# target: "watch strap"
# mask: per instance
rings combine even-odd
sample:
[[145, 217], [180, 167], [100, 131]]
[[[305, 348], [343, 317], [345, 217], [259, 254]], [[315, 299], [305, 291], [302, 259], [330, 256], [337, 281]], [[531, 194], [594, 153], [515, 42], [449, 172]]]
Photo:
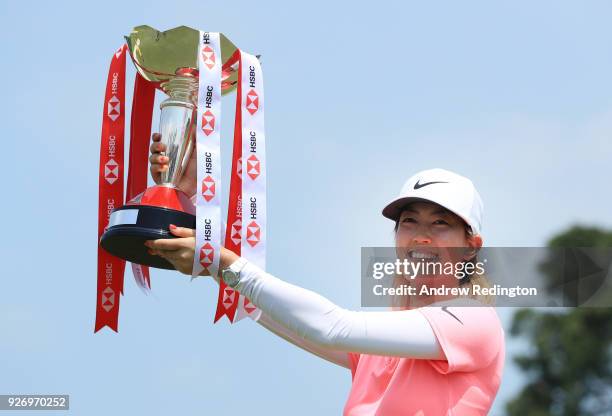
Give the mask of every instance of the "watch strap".
[[241, 272], [245, 265], [246, 265], [247, 261], [245, 258], [241, 257], [240, 258], [233, 262], [228, 268], [238, 274]]

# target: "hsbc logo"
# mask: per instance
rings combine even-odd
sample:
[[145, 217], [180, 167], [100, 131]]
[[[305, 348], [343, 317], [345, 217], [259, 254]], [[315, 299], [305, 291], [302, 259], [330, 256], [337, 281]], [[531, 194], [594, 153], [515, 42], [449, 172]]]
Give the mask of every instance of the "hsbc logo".
[[215, 194], [215, 182], [213, 178], [209, 175], [207, 177], [203, 179], [201, 189], [201, 193], [203, 198], [208, 202], [214, 198]]
[[206, 218], [204, 221], [204, 241], [208, 241], [207, 242], [211, 241], [212, 233], [212, 222], [210, 219]]
[[260, 170], [261, 168], [259, 159], [255, 155], [251, 155], [247, 160], [247, 173], [249, 177], [253, 180], [255, 180], [260, 174]]
[[104, 169], [104, 173], [105, 179], [109, 184], [112, 184], [119, 179], [119, 166], [116, 161], [113, 160], [115, 159], [110, 159], [105, 165]]
[[212, 104], [214, 87], [212, 85], [208, 85], [207, 88], [205, 99], [205, 103], [206, 103], [205, 107], [208, 109], [212, 108]]
[[258, 95], [254, 89], [252, 89], [247, 93], [246, 100], [246, 108], [248, 112], [252, 115], [258, 110], [259, 106], [259, 99]]
[[249, 85], [251, 88], [255, 88], [256, 76], [255, 67], [253, 66], [249, 66]]
[[208, 175], [212, 174], [213, 165], [212, 154], [211, 152], [206, 152], [204, 153], [205, 157], [205, 171]]
[[247, 232], [246, 239], [248, 244], [252, 247], [256, 246], [260, 241], [261, 235], [261, 231], [259, 225], [254, 221], [250, 222], [247, 227]]
[[256, 197], [251, 197], [250, 200], [250, 217], [252, 220], [256, 220], [257, 218], [257, 202]]
[[109, 118], [113, 121], [116, 121], [117, 119], [120, 115], [120, 101], [117, 97], [113, 95], [109, 100], [107, 104], [107, 114]]
[[101, 297], [101, 301], [102, 307], [106, 312], [108, 312], [114, 307], [115, 303], [115, 293], [111, 287], [106, 287], [102, 293]]
[[211, 69], [215, 66], [216, 60], [214, 50], [209, 46], [207, 45], [202, 48], [202, 58], [205, 65], [210, 69]]
[[242, 202], [241, 195], [239, 194], [237, 199], [236, 208], [236, 214], [237, 218], [241, 218], [242, 216]]
[[241, 227], [242, 229], [241, 219], [238, 219], [232, 224], [231, 229], [231, 233], [230, 237], [233, 243], [238, 246], [241, 242]]
[[232, 288], [226, 287], [224, 291], [223, 300], [222, 302], [225, 307], [228, 308], [234, 304], [236, 293]]
[[251, 314], [253, 312], [257, 310], [256, 306], [252, 304], [248, 298], [244, 298], [244, 302], [243, 307], [247, 314]]
[[209, 267], [213, 264], [214, 254], [214, 250], [213, 246], [209, 243], [205, 243], [200, 249], [199, 258], [200, 263], [204, 268], [208, 270]]
[[209, 110], [208, 110], [202, 114], [201, 126], [202, 130], [206, 136], [209, 136], [213, 131], [214, 133], [215, 125], [215, 117], [213, 113]]
[[242, 157], [240, 157], [237, 161], [236, 173], [240, 178], [242, 175]]
[[251, 153], [255, 153], [257, 152], [256, 148], [257, 144], [256, 132], [252, 131], [250, 131], [250, 151]]

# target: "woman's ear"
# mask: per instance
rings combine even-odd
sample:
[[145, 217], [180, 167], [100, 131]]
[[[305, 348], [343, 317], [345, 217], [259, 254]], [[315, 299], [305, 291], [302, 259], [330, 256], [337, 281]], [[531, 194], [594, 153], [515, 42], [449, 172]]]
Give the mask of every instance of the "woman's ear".
[[482, 237], [478, 234], [476, 235], [468, 235], [467, 238], [468, 249], [466, 253], [466, 260], [473, 258], [478, 252], [482, 246], [483, 245], [483, 241]]
[[478, 234], [474, 235], [472, 235], [468, 236], [468, 242], [469, 246], [476, 249], [480, 249], [483, 245], [483, 241], [482, 237]]

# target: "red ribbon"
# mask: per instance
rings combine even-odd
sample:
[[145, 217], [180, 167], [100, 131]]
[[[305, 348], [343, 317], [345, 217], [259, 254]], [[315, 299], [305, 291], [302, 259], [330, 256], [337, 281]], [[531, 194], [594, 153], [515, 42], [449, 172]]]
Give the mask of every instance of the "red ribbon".
[[99, 244], [100, 239], [108, 223], [111, 210], [123, 204], [124, 146], [125, 100], [125, 77], [126, 55], [127, 46], [123, 45], [114, 55], [111, 62], [108, 75], [104, 102], [99, 171], [98, 247], [97, 288], [97, 298], [95, 332], [106, 326], [117, 332], [120, 295], [123, 288], [123, 277], [125, 265], [125, 261], [111, 255], [101, 248]]
[[[242, 181], [238, 169], [242, 153], [241, 83], [242, 67], [242, 63], [240, 57], [240, 51], [237, 49], [230, 59], [223, 65], [223, 69], [226, 69], [237, 62], [239, 62], [235, 117], [233, 149], [232, 164], [227, 220], [224, 247], [232, 251], [240, 257], [241, 251], [241, 237], [242, 225], [238, 226], [237, 221], [242, 221], [241, 208], [241, 199]], [[226, 285], [224, 281], [220, 278], [217, 306], [213, 323], [215, 323], [225, 315], [233, 324], [239, 301], [239, 293], [233, 289]], [[239, 231], [236, 237], [235, 230]], [[237, 237], [237, 242], [233, 240]]]
[[[148, 165], [148, 158], [155, 93], [155, 84], [144, 79], [139, 72], [136, 72], [132, 105], [130, 132], [129, 164], [126, 200], [127, 202], [146, 190], [147, 185]], [[146, 290], [150, 290], [151, 286], [150, 282], [149, 267], [132, 263], [132, 269], [135, 280], [140, 287]]]
[[[104, 105], [100, 159], [99, 190], [98, 243], [107, 225], [111, 209], [123, 205], [124, 165], [125, 95], [125, 78], [127, 45], [123, 45], [112, 58], [107, 83]], [[147, 179], [149, 137], [151, 133], [152, 117], [156, 84], [147, 81], [137, 72], [134, 88], [132, 107], [130, 135], [129, 164], [127, 178], [126, 201], [130, 200], [146, 189]], [[95, 333], [106, 326], [117, 332], [120, 296], [123, 292], [125, 261], [108, 253], [98, 245], [98, 276]], [[135, 280], [141, 287], [150, 289], [149, 267], [132, 264]]]

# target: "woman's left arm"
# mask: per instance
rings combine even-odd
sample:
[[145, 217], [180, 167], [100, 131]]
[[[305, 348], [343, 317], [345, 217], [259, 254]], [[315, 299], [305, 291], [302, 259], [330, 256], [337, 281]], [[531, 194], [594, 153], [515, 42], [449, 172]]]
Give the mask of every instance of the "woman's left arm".
[[427, 319], [418, 310], [371, 312], [351, 311], [338, 306], [326, 298], [314, 292], [286, 282], [267, 273], [251, 263], [247, 263], [241, 273], [240, 280], [235, 288], [271, 318], [302, 338], [327, 348], [350, 352], [438, 360], [446, 359], [439, 343]]

